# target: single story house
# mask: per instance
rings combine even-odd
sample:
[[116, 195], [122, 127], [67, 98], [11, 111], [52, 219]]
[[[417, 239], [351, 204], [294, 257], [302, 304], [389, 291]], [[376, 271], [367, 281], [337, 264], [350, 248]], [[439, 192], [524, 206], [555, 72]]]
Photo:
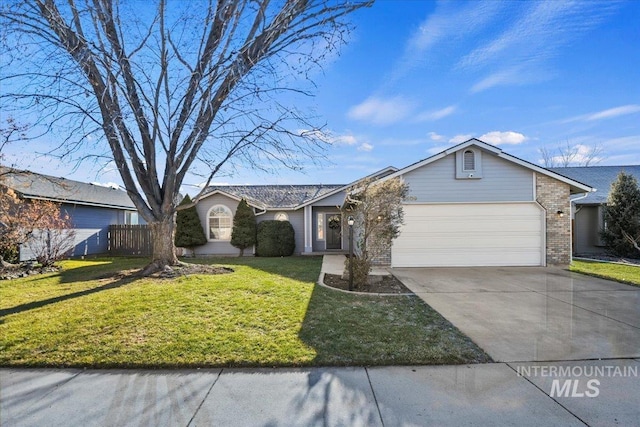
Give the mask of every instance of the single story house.
[[592, 192], [587, 195], [573, 198], [572, 205], [573, 231], [573, 252], [577, 255], [604, 254], [607, 249], [600, 237], [600, 233], [605, 224], [603, 207], [606, 206], [611, 187], [621, 172], [633, 175], [640, 183], [640, 165], [628, 165], [626, 166], [600, 166], [578, 167], [568, 167], [550, 168], [551, 171], [580, 182], [584, 182], [596, 188], [598, 192]]
[[[405, 223], [389, 254], [381, 258], [393, 267], [463, 266], [542, 266], [550, 264], [569, 264], [571, 257], [571, 234], [570, 197], [574, 195], [591, 193], [593, 188], [581, 182], [507, 154], [499, 148], [476, 139], [471, 139], [449, 149], [401, 169], [390, 167], [370, 176], [382, 180], [398, 177], [409, 185], [410, 197], [404, 204]], [[196, 254], [238, 254], [230, 244], [233, 215], [242, 197], [253, 207], [259, 221], [270, 219], [290, 221], [296, 233], [296, 253], [308, 254], [348, 250], [346, 220], [340, 215], [349, 185], [234, 186], [214, 186], [206, 189], [196, 206], [209, 243], [196, 249]]]
[[[62, 208], [69, 216], [75, 232], [75, 238], [72, 256], [79, 256], [104, 253], [108, 253], [108, 239], [109, 225], [116, 224], [139, 224], [138, 212], [126, 192], [118, 189], [24, 171], [10, 170], [4, 169], [1, 183], [15, 192], [22, 198], [26, 200], [46, 200], [60, 203]], [[26, 260], [34, 258], [27, 246], [20, 247], [20, 260]]]

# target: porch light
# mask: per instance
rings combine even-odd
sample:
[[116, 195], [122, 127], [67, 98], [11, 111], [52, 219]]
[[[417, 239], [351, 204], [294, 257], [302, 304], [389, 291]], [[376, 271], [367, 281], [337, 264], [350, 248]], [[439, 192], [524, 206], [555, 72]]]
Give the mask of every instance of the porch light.
[[353, 216], [349, 216], [347, 220], [348, 225], [351, 227], [353, 226], [355, 221]]
[[557, 214], [560, 218], [564, 217], [564, 212], [562, 210], [558, 210], [557, 213]]

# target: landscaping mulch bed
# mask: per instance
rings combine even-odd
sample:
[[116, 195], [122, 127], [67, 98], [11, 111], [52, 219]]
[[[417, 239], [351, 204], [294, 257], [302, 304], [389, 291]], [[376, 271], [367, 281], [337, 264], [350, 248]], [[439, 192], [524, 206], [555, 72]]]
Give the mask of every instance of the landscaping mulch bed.
[[[355, 291], [373, 293], [398, 294], [413, 293], [396, 278], [392, 275], [386, 275], [384, 276], [370, 276], [368, 285], [362, 289], [355, 289]], [[324, 279], [324, 284], [331, 287], [343, 290], [348, 290], [349, 282], [341, 277], [340, 275], [325, 274]]]

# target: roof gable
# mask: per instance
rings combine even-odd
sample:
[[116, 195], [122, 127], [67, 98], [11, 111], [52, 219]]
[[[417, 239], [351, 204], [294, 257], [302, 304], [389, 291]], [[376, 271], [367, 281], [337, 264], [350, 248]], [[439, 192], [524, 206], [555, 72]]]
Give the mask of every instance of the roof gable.
[[581, 193], [593, 191], [593, 188], [583, 183], [561, 175], [557, 173], [506, 153], [502, 149], [475, 138], [473, 138], [434, 155], [405, 167], [383, 179], [389, 179], [397, 177], [424, 166], [471, 146], [477, 147], [496, 156], [536, 172], [569, 184], [571, 188], [571, 193]]
[[215, 194], [223, 194], [238, 201], [244, 198], [252, 206], [262, 209], [296, 209], [302, 204], [310, 200], [321, 198], [337, 189], [342, 187], [342, 185], [248, 185], [244, 186], [236, 185], [230, 186], [213, 186], [206, 189], [204, 194], [199, 198], [200, 200]]

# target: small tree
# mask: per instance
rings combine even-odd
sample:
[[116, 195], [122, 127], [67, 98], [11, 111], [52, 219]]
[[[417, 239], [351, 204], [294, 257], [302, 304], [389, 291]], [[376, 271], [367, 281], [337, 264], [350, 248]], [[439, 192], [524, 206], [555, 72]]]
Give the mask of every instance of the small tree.
[[207, 242], [196, 207], [193, 203], [189, 195], [186, 195], [179, 205], [182, 206], [191, 205], [190, 207], [178, 210], [176, 216], [176, 228], [175, 243], [176, 247], [183, 247], [192, 251], [192, 256], [194, 253], [194, 248], [197, 246], [203, 245]]
[[251, 247], [256, 244], [256, 222], [255, 215], [252, 208], [248, 204], [245, 199], [242, 199], [237, 208], [233, 220], [233, 226], [230, 244], [241, 250], [240, 251], [239, 256], [244, 256], [244, 250]]
[[51, 206], [42, 205], [38, 206], [52, 213], [48, 215], [43, 216], [37, 229], [33, 231], [26, 243], [38, 262], [43, 266], [51, 266], [55, 262], [71, 254], [74, 248], [75, 242], [75, 231], [72, 226], [71, 220], [68, 214], [60, 209], [59, 205], [49, 202], [45, 203], [51, 203]]
[[36, 200], [25, 200], [21, 198], [11, 189], [0, 186], [0, 253], [5, 255], [10, 254], [17, 258], [17, 249], [22, 245], [26, 245], [43, 265], [49, 265], [62, 257], [73, 248], [75, 234], [69, 216], [66, 212], [62, 212], [59, 204], [50, 201]]
[[[345, 216], [354, 216], [354, 224], [355, 241], [354, 250], [354, 275], [353, 280], [356, 290], [366, 286], [372, 263], [377, 257], [391, 250], [392, 241], [399, 235], [404, 216], [402, 205], [408, 194], [408, 186], [398, 178], [380, 182], [369, 180], [359, 182], [347, 191], [347, 200], [345, 204]], [[348, 259], [344, 266], [348, 272]]]
[[640, 238], [640, 189], [637, 181], [634, 176], [621, 172], [618, 176], [616, 181], [612, 185], [607, 204], [604, 212], [605, 224], [605, 228], [601, 234], [604, 243], [609, 247], [610, 251], [619, 256], [640, 257], [640, 250], [636, 248], [639, 246]]

